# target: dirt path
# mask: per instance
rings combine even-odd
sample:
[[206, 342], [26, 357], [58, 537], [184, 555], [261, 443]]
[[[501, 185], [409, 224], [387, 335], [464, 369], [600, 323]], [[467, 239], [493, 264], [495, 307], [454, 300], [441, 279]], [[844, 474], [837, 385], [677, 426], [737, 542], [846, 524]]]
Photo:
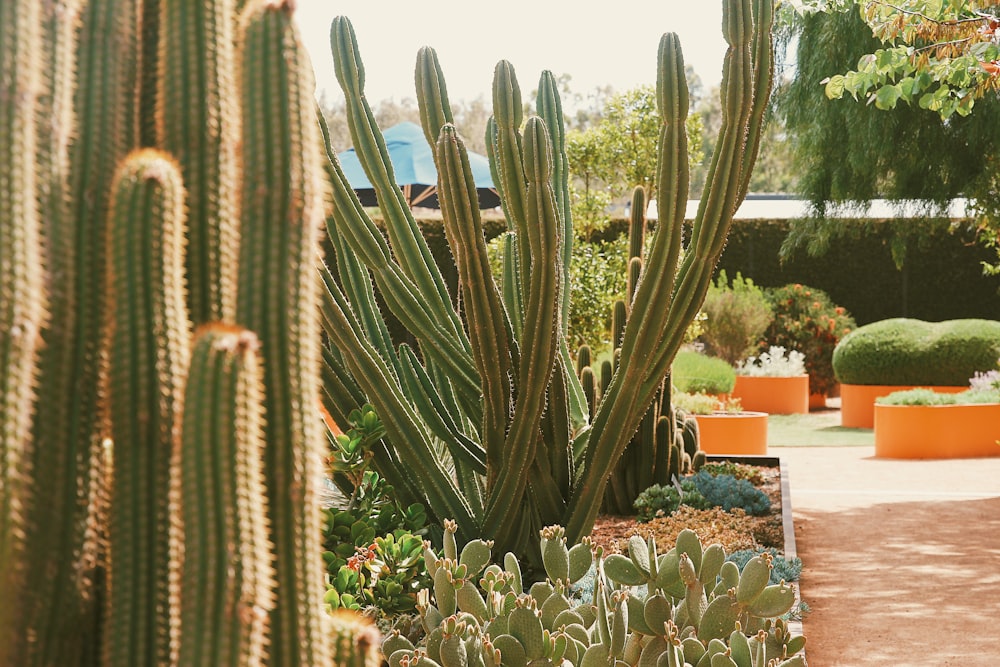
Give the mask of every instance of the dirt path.
[[906, 461], [874, 459], [874, 447], [773, 447], [770, 452], [785, 461], [790, 481], [798, 556], [805, 562], [800, 592], [812, 610], [803, 621], [810, 667], [927, 666], [993, 667], [1000, 664], [1000, 632], [997, 617], [1000, 612], [1000, 458], [966, 460]]

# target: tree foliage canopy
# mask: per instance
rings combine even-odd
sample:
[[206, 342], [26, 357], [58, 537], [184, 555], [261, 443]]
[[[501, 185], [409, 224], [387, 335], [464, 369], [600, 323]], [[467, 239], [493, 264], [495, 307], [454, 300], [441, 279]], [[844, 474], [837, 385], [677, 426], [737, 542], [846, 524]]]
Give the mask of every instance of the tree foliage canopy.
[[880, 44], [857, 12], [839, 13], [815, 13], [803, 17], [798, 28], [797, 70], [795, 78], [775, 96], [793, 141], [800, 190], [822, 214], [828, 202], [843, 201], [865, 202], [880, 197], [891, 199], [923, 199], [941, 203], [958, 196], [970, 196], [993, 170], [991, 155], [998, 154], [1000, 107], [995, 99], [983, 99], [975, 115], [942, 120], [939, 115], [922, 110], [916, 105], [900, 105], [891, 113], [881, 113], [872, 105], [864, 105], [845, 100], [827, 100], [820, 81], [856, 62], [860, 54], [869, 53]]
[[[998, 212], [991, 209], [997, 191], [998, 171], [996, 156], [1000, 155], [1000, 103], [992, 93], [979, 100], [974, 115], [942, 117], [941, 113], [923, 109], [916, 103], [899, 104], [890, 112], [881, 111], [874, 97], [865, 105], [846, 99], [827, 99], [822, 81], [849, 68], [879, 47], [881, 43], [859, 11], [806, 14], [793, 23], [798, 39], [796, 76], [774, 96], [793, 143], [795, 169], [799, 176], [799, 191], [810, 200], [817, 217], [795, 226], [783, 249], [784, 256], [804, 245], [813, 253], [819, 253], [847, 228], [822, 220], [831, 202], [865, 203], [876, 198], [928, 201], [931, 215], [956, 196], [975, 200], [985, 242], [993, 238]], [[909, 237], [919, 236], [923, 228], [906, 220], [893, 225], [891, 252], [898, 266], [903, 262]]]
[[[855, 99], [863, 97], [881, 109], [894, 109], [900, 100], [938, 112], [944, 119], [956, 114], [964, 116], [970, 113], [977, 100], [994, 95], [1000, 88], [1000, 17], [996, 14], [1000, 3], [995, 0], [871, 0], [858, 3], [862, 18], [882, 44], [863, 55], [853, 67], [844, 73], [831, 75], [826, 81], [826, 94], [835, 99], [850, 93]], [[848, 0], [825, 1], [811, 0], [794, 4], [804, 7], [844, 9], [856, 3]]]

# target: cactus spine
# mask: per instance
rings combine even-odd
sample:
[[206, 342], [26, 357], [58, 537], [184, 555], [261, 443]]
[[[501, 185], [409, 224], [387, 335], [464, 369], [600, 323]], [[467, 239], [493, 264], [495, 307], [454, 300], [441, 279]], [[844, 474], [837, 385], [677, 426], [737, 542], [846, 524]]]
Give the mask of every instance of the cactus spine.
[[0, 83], [0, 217], [0, 595], [5, 600], [0, 615], [0, 664], [16, 664], [20, 659], [18, 629], [19, 602], [31, 593], [25, 587], [28, 496], [32, 440], [30, 436], [37, 378], [36, 363], [45, 313], [39, 202], [39, 178], [36, 156], [39, 110], [39, 97], [43, 94], [42, 23], [39, 3], [28, 1], [4, 2], [0, 7], [0, 69], [4, 74]]
[[267, 499], [263, 476], [263, 382], [258, 354], [259, 342], [252, 332], [213, 323], [196, 332], [185, 396], [185, 413], [178, 475], [181, 479], [184, 558], [176, 604], [180, 607], [179, 665], [259, 666], [266, 663], [267, 617], [273, 605], [273, 571], [267, 521]]
[[271, 666], [280, 667], [324, 665], [329, 663], [329, 641], [323, 627], [321, 589], [315, 584], [322, 580], [321, 518], [316, 489], [322, 474], [323, 438], [317, 408], [319, 402], [320, 332], [317, 276], [318, 235], [323, 219], [321, 140], [315, 114], [314, 85], [310, 62], [291, 19], [292, 1], [249, 5], [241, 20], [243, 34], [240, 68], [244, 162], [243, 219], [237, 322], [259, 334], [264, 367], [267, 419], [265, 464], [279, 595], [272, 616]]
[[185, 303], [184, 254], [184, 191], [178, 166], [169, 156], [150, 148], [128, 155], [115, 177], [109, 221], [109, 290], [111, 314], [107, 348], [110, 356], [109, 411], [114, 449], [114, 467], [109, 525], [110, 553], [110, 599], [105, 656], [108, 665], [167, 665], [174, 659], [176, 608], [171, 601], [178, 574], [171, 541], [177, 539], [177, 487], [169, 472], [179, 451], [184, 378], [188, 370], [190, 330]]

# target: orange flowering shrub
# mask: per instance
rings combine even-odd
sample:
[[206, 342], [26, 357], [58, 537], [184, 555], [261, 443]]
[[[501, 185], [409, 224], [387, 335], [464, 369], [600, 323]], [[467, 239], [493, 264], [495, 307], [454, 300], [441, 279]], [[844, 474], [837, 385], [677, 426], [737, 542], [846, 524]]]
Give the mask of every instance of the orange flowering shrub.
[[836, 381], [832, 366], [832, 353], [841, 338], [855, 328], [856, 324], [850, 314], [842, 307], [835, 305], [827, 294], [820, 290], [799, 284], [791, 284], [783, 287], [767, 290], [766, 295], [773, 307], [774, 317], [759, 345], [760, 351], [765, 351], [771, 346], [777, 345], [804, 353], [806, 371], [809, 375], [810, 393], [826, 395], [834, 386]]

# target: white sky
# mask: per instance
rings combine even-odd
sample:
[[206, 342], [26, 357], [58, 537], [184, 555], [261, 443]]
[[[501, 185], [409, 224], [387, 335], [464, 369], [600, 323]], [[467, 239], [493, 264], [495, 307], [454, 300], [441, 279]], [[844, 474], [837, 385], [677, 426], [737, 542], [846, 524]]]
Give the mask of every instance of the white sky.
[[366, 95], [372, 103], [389, 98], [414, 97], [413, 72], [417, 51], [426, 44], [435, 48], [453, 101], [470, 100], [482, 96], [489, 101], [494, 65], [503, 58], [513, 62], [524, 95], [537, 87], [539, 75], [546, 68], [556, 75], [571, 74], [571, 91], [585, 95], [596, 87], [611, 84], [617, 92], [643, 84], [655, 84], [657, 47], [662, 33], [671, 31], [679, 34], [687, 63], [693, 66], [707, 88], [719, 82], [725, 46], [721, 31], [721, 0], [611, 0], [602, 3], [554, 2], [543, 0], [508, 0], [504, 3], [449, 0], [353, 0], [298, 0], [297, 18], [317, 76], [317, 85], [332, 100], [340, 99], [329, 46], [329, 28], [334, 15], [346, 14], [354, 26], [366, 72]]

